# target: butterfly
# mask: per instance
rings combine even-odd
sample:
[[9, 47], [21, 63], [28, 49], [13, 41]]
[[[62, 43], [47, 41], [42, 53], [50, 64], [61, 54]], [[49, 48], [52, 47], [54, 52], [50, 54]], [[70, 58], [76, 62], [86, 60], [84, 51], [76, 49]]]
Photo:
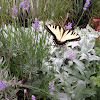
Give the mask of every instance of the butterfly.
[[49, 24], [50, 25], [45, 25], [45, 29], [53, 36], [54, 40], [54, 41], [56, 44], [61, 46], [66, 44], [68, 42], [75, 41], [79, 41], [81, 39], [79, 35], [75, 32], [71, 30], [66, 30], [60, 26], [59, 25], [55, 25]]

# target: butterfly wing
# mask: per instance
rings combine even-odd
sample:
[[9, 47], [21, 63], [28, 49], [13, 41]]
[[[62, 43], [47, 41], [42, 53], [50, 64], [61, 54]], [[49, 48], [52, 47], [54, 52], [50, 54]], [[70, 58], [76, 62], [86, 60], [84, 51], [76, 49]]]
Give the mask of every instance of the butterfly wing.
[[55, 39], [58, 39], [56, 40], [60, 41], [64, 30], [62, 27], [56, 25], [52, 25], [48, 24], [50, 25], [45, 25], [45, 27], [49, 33], [51, 33]]
[[52, 37], [53, 35], [54, 41], [55, 43], [59, 45], [63, 45], [69, 41], [73, 41], [76, 40], [76, 41], [80, 39], [80, 36], [76, 33], [72, 31], [68, 30], [66, 31], [61, 27], [56, 25], [52, 25], [48, 24], [50, 25], [45, 25], [45, 27], [50, 34], [51, 32]]
[[54, 40], [55, 43], [59, 45], [64, 45], [62, 44], [64, 43], [60, 42], [62, 37], [65, 30], [61, 27], [56, 25], [54, 25], [48, 24], [50, 25], [45, 25], [45, 29], [53, 36]]
[[61, 42], [67, 42], [70, 41], [68, 42], [72, 41], [76, 41], [80, 40], [80, 36], [75, 32], [71, 30], [66, 30], [68, 31], [65, 31], [62, 37]]

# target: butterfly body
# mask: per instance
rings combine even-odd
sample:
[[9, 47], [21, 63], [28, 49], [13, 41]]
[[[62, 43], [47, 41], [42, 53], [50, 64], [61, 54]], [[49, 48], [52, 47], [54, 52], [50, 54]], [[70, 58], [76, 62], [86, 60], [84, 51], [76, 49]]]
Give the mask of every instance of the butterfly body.
[[53, 25], [49, 24], [50, 25], [45, 25], [45, 29], [53, 36], [54, 40], [54, 42], [58, 45], [63, 45], [67, 43], [68, 42], [72, 41], [76, 41], [80, 40], [80, 36], [76, 33], [70, 30], [64, 30], [64, 28], [62, 28], [62, 27], [57, 25]]

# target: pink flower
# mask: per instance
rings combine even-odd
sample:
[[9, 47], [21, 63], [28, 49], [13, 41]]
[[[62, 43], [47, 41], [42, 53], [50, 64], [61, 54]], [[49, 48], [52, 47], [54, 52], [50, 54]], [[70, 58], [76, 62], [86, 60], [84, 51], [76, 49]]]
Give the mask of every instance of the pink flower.
[[2, 8], [0, 5], [0, 10]]

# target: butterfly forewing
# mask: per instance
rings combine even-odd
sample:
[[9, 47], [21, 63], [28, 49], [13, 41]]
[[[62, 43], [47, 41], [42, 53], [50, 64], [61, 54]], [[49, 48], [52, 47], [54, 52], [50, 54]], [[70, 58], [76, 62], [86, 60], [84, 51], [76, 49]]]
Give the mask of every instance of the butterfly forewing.
[[53, 25], [47, 25], [47, 26], [49, 29], [50, 31], [51, 29], [52, 35], [55, 35], [57, 40], [59, 40], [60, 41], [62, 37], [63, 32], [63, 28], [59, 26]]
[[76, 40], [80, 38], [80, 36], [76, 33], [72, 31], [68, 30], [64, 33], [64, 34], [61, 40], [63, 42], [65, 42], [66, 40], [70, 41], [73, 40], [77, 39]]

